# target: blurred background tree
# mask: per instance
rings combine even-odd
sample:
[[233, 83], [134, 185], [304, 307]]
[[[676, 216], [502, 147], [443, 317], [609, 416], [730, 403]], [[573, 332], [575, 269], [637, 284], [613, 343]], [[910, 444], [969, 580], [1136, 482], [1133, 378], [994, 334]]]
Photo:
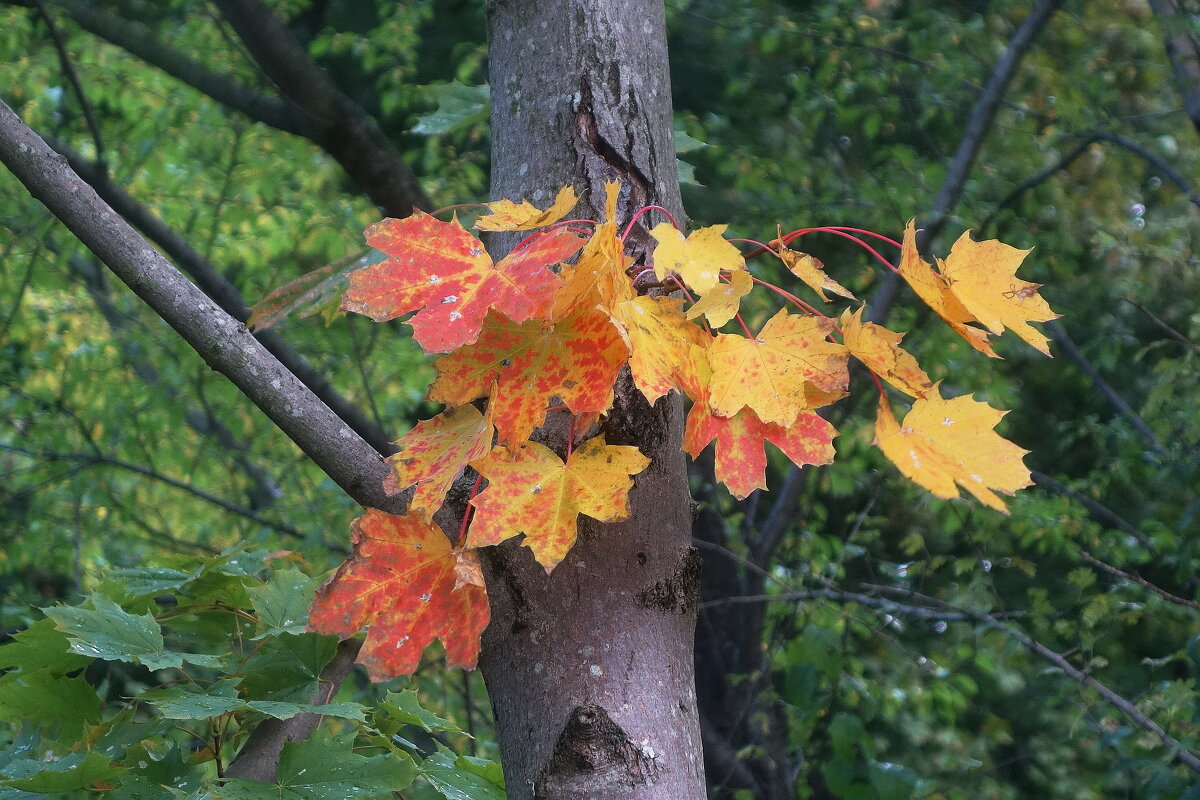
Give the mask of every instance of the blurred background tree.
[[[1037, 484], [1010, 503], [1010, 518], [962, 501], [937, 501], [904, 481], [872, 447], [872, 408], [849, 401], [838, 410], [838, 462], [819, 470], [792, 471], [773, 460], [769, 491], [738, 502], [713, 484], [709, 457], [694, 464], [695, 538], [706, 563], [696, 661], [711, 797], [1195, 798], [1198, 724], [1200, 530], [1197, 217], [1197, 19], [1172, 2], [693, 2], [668, 2], [680, 176], [693, 224], [732, 222], [731, 234], [762, 239], [785, 227], [842, 223], [896, 235], [911, 216], [931, 232], [929, 252], [943, 256], [962, 229], [1034, 250], [1023, 272], [1065, 318], [1049, 325], [1054, 361], [1001, 340], [1002, 362], [984, 359], [931, 319], [905, 288], [896, 295], [878, 268], [843, 242], [805, 237], [803, 246], [898, 329], [948, 394], [969, 393], [1011, 411], [1001, 432], [1028, 449]], [[278, 1], [270, 4], [303, 49], [272, 69], [208, 2], [38, 0], [0, 6], [0, 95], [207, 291], [244, 311], [274, 287], [332, 262], [366, 256], [360, 231], [381, 214], [485, 199], [488, 168], [486, 62], [482, 2]], [[182, 554], [209, 557], [234, 545], [293, 552], [312, 576], [339, 562], [354, 504], [118, 283], [6, 173], [0, 176], [0, 604], [0, 624], [12, 633], [42, 617], [36, 608], [92, 593], [106, 574]], [[355, 427], [380, 448], [435, 410], [422, 400], [430, 372], [400, 324], [378, 326], [325, 311], [280, 323], [276, 337], [361, 416]], [[411, 683], [428, 706], [475, 735], [479, 753], [492, 756], [485, 695], [476, 677], [440, 672], [436, 657]], [[133, 673], [107, 687], [110, 716], [154, 677]], [[368, 698], [374, 690], [354, 682], [343, 693]], [[330, 85], [302, 78], [320, 66]]]

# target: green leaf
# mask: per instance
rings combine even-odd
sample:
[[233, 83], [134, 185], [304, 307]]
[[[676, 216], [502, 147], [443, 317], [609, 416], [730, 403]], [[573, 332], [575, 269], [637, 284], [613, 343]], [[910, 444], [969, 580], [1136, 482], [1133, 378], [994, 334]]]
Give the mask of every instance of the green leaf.
[[58, 734], [65, 737], [80, 736], [86, 723], [99, 719], [101, 714], [101, 704], [95, 689], [87, 682], [82, 674], [69, 678], [45, 669], [26, 672], [12, 672], [0, 676], [0, 719], [35, 723], [42, 727], [59, 726]]
[[319, 729], [313, 736], [302, 742], [285, 744], [278, 769], [278, 785], [242, 780], [231, 780], [221, 787], [205, 794], [215, 800], [258, 800], [263, 797], [275, 800], [345, 800], [388, 796], [409, 786], [417, 774], [416, 764], [404, 753], [384, 753], [373, 756], [363, 756], [353, 750], [354, 734], [331, 735], [326, 729]]
[[502, 782], [498, 785], [493, 779], [497, 773], [490, 762], [462, 756], [456, 758], [452, 753], [442, 751], [433, 755], [422, 763], [421, 772], [431, 785], [448, 800], [504, 800], [506, 795]]
[[247, 592], [258, 617], [260, 631], [253, 639], [260, 639], [271, 635], [304, 633], [308, 619], [308, 607], [321, 580], [305, 575], [290, 565], [285, 569], [274, 571], [267, 583], [261, 586], [248, 588]]
[[445, 133], [460, 125], [484, 118], [490, 103], [490, 89], [489, 85], [467, 86], [457, 81], [426, 87], [426, 91], [439, 104], [434, 112], [420, 116], [412, 132], [421, 135], [431, 136]]
[[439, 717], [423, 708], [419, 703], [416, 690], [406, 689], [399, 692], [389, 692], [381, 703], [381, 708], [393, 719], [403, 723], [415, 725], [428, 733], [438, 731], [459, 732], [459, 728], [451, 722]]
[[44, 670], [51, 674], [63, 675], [84, 668], [91, 660], [71, 651], [70, 642], [64, 633], [55, 628], [53, 620], [41, 619], [13, 637], [12, 641], [0, 647], [0, 670], [15, 669], [25, 671]]
[[216, 682], [207, 687], [201, 687], [195, 684], [183, 684], [164, 689], [157, 689], [143, 692], [139, 697], [155, 706], [164, 717], [171, 719], [205, 719], [248, 707], [237, 695], [237, 679], [227, 678]]
[[84, 788], [97, 781], [110, 779], [125, 771], [122, 767], [112, 766], [108, 758], [97, 753], [71, 753], [60, 758], [52, 756], [34, 759], [15, 759], [7, 764], [0, 773], [0, 785], [26, 791], [47, 793], [62, 792]]
[[335, 637], [312, 634], [284, 635], [266, 639], [242, 669], [244, 694], [247, 698], [287, 702], [308, 702], [317, 690], [319, 672], [333, 656], [337, 643]]
[[119, 602], [126, 602], [130, 600], [179, 591], [202, 573], [201, 568], [186, 572], [178, 569], [161, 567], [138, 569], [114, 569], [108, 572], [99, 587], [100, 592]]
[[323, 715], [356, 720], [360, 722], [365, 722], [365, 707], [357, 703], [347, 702], [320, 705], [305, 703], [295, 703], [271, 701], [256, 701], [250, 701], [245, 705], [250, 708], [272, 717], [283, 720], [289, 719], [301, 713], [315, 713]]
[[139, 616], [128, 613], [103, 594], [93, 594], [90, 599], [93, 608], [71, 607], [55, 607], [42, 609], [56, 624], [59, 629], [68, 634], [71, 650], [82, 655], [107, 660], [140, 663], [153, 670], [180, 667], [185, 660], [204, 666], [220, 666], [222, 659], [218, 656], [172, 652], [165, 648], [160, 626], [150, 613]]

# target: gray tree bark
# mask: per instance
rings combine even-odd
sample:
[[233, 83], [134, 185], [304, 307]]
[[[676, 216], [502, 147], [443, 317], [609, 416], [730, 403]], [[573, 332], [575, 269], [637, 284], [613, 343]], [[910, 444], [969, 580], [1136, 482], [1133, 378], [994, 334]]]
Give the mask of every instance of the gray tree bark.
[[[510, 543], [489, 553], [486, 565], [493, 617], [484, 639], [480, 665], [491, 695], [509, 797], [513, 800], [594, 798], [699, 800], [705, 793], [692, 657], [699, 559], [691, 546], [691, 512], [681, 440], [683, 408], [676, 398], [665, 398], [651, 409], [624, 375], [604, 430], [608, 443], [636, 445], [653, 463], [635, 480], [629, 521], [616, 524], [581, 524], [579, 540], [566, 559], [548, 577], [526, 549]], [[625, 220], [646, 204], [659, 204], [683, 219], [675, 168], [663, 5], [657, 0], [563, 0], [494, 0], [488, 4], [492, 101], [492, 196], [547, 202], [559, 187], [570, 183], [585, 195], [577, 216], [601, 216], [605, 180], [622, 181], [621, 215]], [[646, 229], [639, 226], [627, 241], [633, 253], [644, 252]], [[511, 238], [491, 243], [500, 250], [512, 245]]]

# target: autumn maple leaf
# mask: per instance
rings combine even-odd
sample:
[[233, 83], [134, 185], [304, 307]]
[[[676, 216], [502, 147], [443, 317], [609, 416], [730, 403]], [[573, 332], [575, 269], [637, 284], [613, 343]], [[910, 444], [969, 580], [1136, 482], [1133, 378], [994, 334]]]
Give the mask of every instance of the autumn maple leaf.
[[[826, 290], [851, 300], [856, 299], [851, 292], [825, 273], [823, 263], [811, 255], [793, 250], [781, 244], [778, 251], [774, 251], [792, 273], [807, 285], [825, 302], [829, 302]], [[783, 240], [781, 234], [778, 240]]]
[[923, 397], [931, 391], [934, 384], [912, 355], [899, 346], [903, 336], [884, 327], [862, 320], [863, 307], [854, 312], [844, 311], [840, 320], [845, 347], [870, 370], [890, 383], [898, 389], [916, 398]]
[[667, 223], [659, 223], [650, 232], [657, 242], [653, 255], [655, 273], [660, 281], [664, 280], [672, 273], [676, 274], [692, 289], [700, 295], [706, 294], [718, 285], [721, 271], [745, 270], [745, 261], [739, 250], [721, 236], [728, 225], [713, 225], [695, 231], [685, 238], [676, 228]]
[[814, 409], [807, 402], [812, 390], [841, 397], [848, 384], [847, 351], [842, 345], [825, 340], [835, 324], [830, 318], [792, 315], [782, 308], [753, 339], [734, 334], [719, 334], [708, 348], [708, 357], [712, 370], [710, 404], [713, 411], [722, 416], [733, 416], [745, 406], [753, 409], [761, 421], [789, 426], [801, 412]]
[[385, 489], [394, 493], [416, 484], [416, 490], [409, 507], [410, 513], [417, 513], [426, 522], [432, 522], [433, 514], [441, 507], [448, 489], [469, 462], [485, 455], [492, 446], [493, 428], [490, 418], [480, 413], [474, 406], [464, 405], [448, 409], [430, 420], [420, 421], [396, 443], [400, 450], [388, 459], [394, 469], [385, 482]]
[[516, 203], [509, 200], [494, 201], [486, 204], [491, 213], [476, 220], [475, 228], [485, 231], [515, 231], [530, 230], [550, 225], [559, 220], [572, 210], [578, 201], [572, 186], [566, 186], [560, 189], [553, 204], [544, 211], [538, 209], [527, 201]]
[[629, 357], [628, 347], [607, 315], [597, 310], [582, 310], [552, 325], [531, 321], [519, 325], [494, 312], [488, 317], [478, 341], [438, 360], [434, 365], [439, 374], [430, 389], [430, 400], [456, 406], [490, 394], [495, 383], [495, 394], [488, 409], [501, 443], [511, 446], [527, 438], [532, 430], [542, 424], [551, 399], [557, 397], [574, 413], [604, 413], [611, 405], [616, 374]]
[[624, 244], [618, 236], [616, 223], [609, 222], [597, 226], [593, 234], [584, 246], [575, 264], [564, 264], [561, 273], [564, 283], [556, 292], [553, 299], [550, 318], [556, 322], [576, 311], [597, 308], [609, 313], [614, 306], [637, 296], [626, 270], [633, 261], [624, 252]]
[[526, 442], [511, 450], [499, 448], [472, 464], [489, 482], [488, 487], [471, 501], [476, 510], [468, 535], [468, 547], [494, 545], [519, 534], [525, 534], [524, 542], [548, 573], [561, 562], [576, 539], [578, 515], [583, 514], [603, 522], [623, 521], [629, 514], [628, 493], [632, 486], [632, 476], [642, 471], [650, 462], [636, 447], [607, 445], [602, 435], [585, 442], [572, 452], [565, 463], [544, 445]]
[[741, 301], [753, 289], [753, 279], [748, 271], [742, 270], [732, 271], [729, 284], [722, 284], [700, 297], [688, 310], [686, 314], [687, 319], [694, 319], [703, 314], [712, 328], [719, 328], [729, 322], [738, 313]]
[[404, 220], [386, 219], [367, 228], [367, 243], [388, 255], [383, 262], [350, 274], [350, 288], [342, 299], [341, 309], [363, 314], [378, 322], [393, 319], [414, 310], [418, 312], [409, 321], [414, 330], [414, 338], [427, 353], [448, 352], [476, 340], [487, 311], [494, 308], [518, 323], [547, 313], [553, 294], [562, 281], [549, 267], [573, 256], [585, 242], [567, 230], [553, 230], [537, 236], [495, 265], [481, 243], [455, 220], [447, 224], [419, 211]]
[[711, 371], [703, 347], [692, 347], [685, 367], [680, 370], [680, 379], [693, 404], [687, 418], [683, 442], [683, 450], [696, 459], [707, 445], [715, 439], [715, 477], [726, 485], [735, 497], [743, 499], [755, 490], [766, 488], [766, 458], [764, 442], [770, 441], [798, 466], [828, 464], [834, 459], [835, 451], [832, 442], [838, 431], [818, 414], [802, 412], [789, 427], [762, 422], [751, 409], [744, 408], [731, 418], [713, 414], [709, 406], [708, 385], [711, 379]]
[[941, 398], [936, 386], [932, 394], [914, 402], [902, 425], [898, 424], [885, 398], [881, 396], [876, 428], [876, 444], [904, 475], [940, 498], [947, 499], [960, 495], [956, 485], [965, 489], [982, 503], [1008, 514], [1004, 501], [995, 492], [1011, 495], [1032, 483], [1029, 472], [1021, 461], [1027, 451], [1000, 437], [993, 429], [1007, 412], [996, 410], [967, 396], [946, 400]]
[[630, 349], [630, 366], [635, 385], [651, 404], [672, 390], [680, 388], [677, 378], [680, 366], [686, 360], [693, 345], [705, 346], [712, 338], [684, 316], [681, 310], [683, 300], [675, 298], [655, 298], [648, 296], [641, 296], [617, 305], [611, 313]]
[[969, 232], [964, 232], [953, 246], [947, 259], [939, 262], [939, 268], [953, 294], [976, 320], [993, 334], [1000, 334], [1007, 327], [1037, 350], [1049, 357], [1048, 338], [1027, 323], [1049, 321], [1059, 318], [1037, 292], [1041, 285], [1027, 282], [1015, 277], [1016, 270], [1031, 250], [1020, 250], [996, 240], [973, 241]]
[[448, 665], [474, 668], [479, 652], [479, 637], [489, 621], [490, 613], [486, 590], [470, 578], [479, 572], [471, 567], [478, 554], [453, 549], [444, 532], [412, 515], [400, 517], [370, 509], [352, 524], [351, 537], [354, 553], [318, 591], [310, 608], [309, 629], [315, 632], [349, 638], [367, 626], [367, 637], [357, 659], [375, 682], [414, 672], [424, 649], [436, 638], [443, 641]]

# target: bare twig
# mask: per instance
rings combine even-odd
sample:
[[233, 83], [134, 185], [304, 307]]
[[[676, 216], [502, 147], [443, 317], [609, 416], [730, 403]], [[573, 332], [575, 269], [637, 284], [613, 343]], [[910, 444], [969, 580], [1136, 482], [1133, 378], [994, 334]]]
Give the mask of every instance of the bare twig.
[[1157, 326], [1165, 332], [1173, 339], [1181, 343], [1200, 356], [1200, 346], [1194, 343], [1181, 333], [1162, 320], [1144, 305], [1128, 296], [1122, 298], [1139, 310]]
[[1088, 512], [1092, 519], [1107, 527], [1121, 531], [1132, 537], [1145, 547], [1153, 549], [1153, 542], [1132, 524], [1107, 507], [1083, 493], [1061, 483], [1050, 476], [1034, 470], [1030, 476], [1039, 486], [1067, 496], [1080, 503]]
[[1091, 381], [1109, 403], [1145, 440], [1152, 450], [1161, 455], [1165, 455], [1167, 450], [1141, 418], [1115, 390], [1083, 354], [1066, 332], [1064, 327], [1054, 319], [1046, 323], [1046, 329], [1061, 350]]
[[[1003, 54], [993, 69], [968, 119], [965, 130], [942, 185], [929, 213], [922, 222], [923, 233], [918, 236], [918, 248], [923, 250], [945, 225], [962, 195], [968, 177], [986, 137], [992, 128], [992, 121], [1017, 67], [1038, 33], [1061, 4], [1063, 0], [1035, 0], [1030, 12], [1018, 27]], [[869, 304], [869, 321], [883, 325], [889, 315], [902, 279], [894, 272], [889, 271]]]
[[1137, 584], [1171, 603], [1200, 611], [1200, 603], [1174, 595], [1134, 573], [1126, 572], [1099, 559], [1080, 547], [1077, 552], [1085, 561], [1110, 574]]
[[96, 151], [96, 159], [103, 169], [106, 160], [102, 134], [92, 106], [79, 78], [57, 25], [43, 0], [35, 0], [38, 13], [48, 30], [65, 76], [75, 92], [81, 108]]

